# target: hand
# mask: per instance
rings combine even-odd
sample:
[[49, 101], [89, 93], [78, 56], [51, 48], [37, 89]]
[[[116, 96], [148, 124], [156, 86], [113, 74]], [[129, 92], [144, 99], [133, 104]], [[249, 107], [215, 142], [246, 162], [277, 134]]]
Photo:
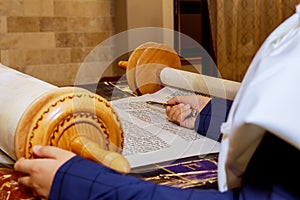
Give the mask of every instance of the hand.
[[67, 161], [75, 155], [73, 152], [67, 151], [56, 147], [48, 146], [36, 146], [33, 148], [33, 152], [36, 158], [34, 159], [28, 159], [20, 158], [14, 165], [14, 169], [25, 174], [25, 176], [18, 179], [18, 182], [32, 189], [35, 196], [42, 199], [47, 199], [49, 195], [53, 179], [58, 169]]
[[191, 115], [193, 109], [197, 110], [198, 114], [206, 105], [211, 99], [212, 98], [208, 97], [197, 95], [199, 96], [193, 95], [195, 96], [181, 96], [175, 97], [166, 102], [169, 104], [173, 104], [175, 106], [168, 106], [166, 109], [166, 114], [169, 120], [184, 127], [188, 128], [193, 129], [196, 118]]

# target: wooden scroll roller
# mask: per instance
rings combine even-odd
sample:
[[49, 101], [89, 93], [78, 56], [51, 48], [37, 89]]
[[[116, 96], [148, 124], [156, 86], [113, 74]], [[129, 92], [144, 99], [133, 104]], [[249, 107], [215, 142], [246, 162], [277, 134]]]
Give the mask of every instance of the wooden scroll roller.
[[162, 69], [169, 66], [177, 69], [181, 69], [180, 58], [174, 50], [168, 46], [163, 44], [152, 42], [148, 42], [141, 45], [134, 50], [130, 56], [128, 62], [122, 61], [118, 63], [120, 67], [126, 69], [126, 76], [128, 84], [130, 88], [135, 94], [140, 95], [160, 90], [163, 87], [159, 79], [159, 75]]
[[2, 65], [0, 65], [0, 90], [1, 94], [0, 99], [0, 148], [14, 159], [22, 157], [29, 158], [34, 158], [32, 148], [36, 145], [49, 145], [59, 147], [73, 152], [84, 157], [100, 163], [106, 166], [123, 173], [129, 173], [130, 167], [127, 161], [121, 154], [124, 144], [123, 131], [119, 117], [109, 102], [105, 99], [98, 95], [81, 88], [73, 87], [57, 87]]
[[222, 98], [233, 100], [240, 86], [239, 82], [232, 81], [223, 79], [190, 72], [182, 70], [180, 59], [176, 51], [166, 45], [152, 42], [148, 42], [141, 45], [134, 50], [127, 61], [120, 61], [118, 64], [120, 68], [126, 69], [126, 76], [129, 87], [135, 94], [139, 95], [156, 92], [165, 86], [169, 86], [192, 91]]

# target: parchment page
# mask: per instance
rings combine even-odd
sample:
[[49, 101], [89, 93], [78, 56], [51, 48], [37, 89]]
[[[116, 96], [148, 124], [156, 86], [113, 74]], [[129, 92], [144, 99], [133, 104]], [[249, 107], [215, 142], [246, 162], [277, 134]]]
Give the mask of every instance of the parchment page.
[[124, 131], [124, 145], [123, 154], [128, 160], [132, 168], [154, 163], [176, 159], [194, 155], [200, 155], [218, 152], [220, 147], [219, 143], [213, 140], [198, 134], [195, 130], [182, 127], [168, 121], [165, 114], [165, 108], [161, 106], [147, 104], [146, 101], [154, 101], [165, 102], [169, 99], [175, 96], [194, 95], [196, 94], [168, 87], [166, 87], [153, 94], [148, 94], [136, 97], [132, 97], [111, 101], [112, 105], [116, 110], [121, 120]]

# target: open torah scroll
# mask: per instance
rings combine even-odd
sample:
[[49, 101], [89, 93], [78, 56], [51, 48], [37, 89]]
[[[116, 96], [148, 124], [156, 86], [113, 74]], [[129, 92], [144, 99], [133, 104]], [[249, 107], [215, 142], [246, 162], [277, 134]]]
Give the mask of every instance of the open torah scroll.
[[83, 89], [74, 87], [64, 87], [60, 88], [19, 72], [8, 67], [0, 65], [0, 139], [0, 148], [14, 160], [21, 157], [32, 158], [34, 157], [32, 150], [34, 145], [50, 145], [59, 147], [71, 151], [82, 156], [101, 163], [118, 171], [123, 172], [129, 172], [130, 167], [127, 161], [120, 153], [122, 152], [124, 140], [123, 135], [123, 130], [118, 116], [108, 101], [100, 96]]
[[164, 44], [152, 42], [147, 42], [139, 46], [133, 51], [128, 60], [119, 62], [119, 67], [126, 69], [126, 76], [129, 87], [133, 93], [141, 96], [113, 101], [111, 102], [120, 114], [125, 131], [125, 142], [124, 155], [128, 160], [132, 166], [139, 166], [188, 156], [205, 154], [218, 151], [219, 143], [209, 138], [200, 135], [193, 130], [181, 127], [167, 120], [164, 109], [147, 105], [145, 101], [154, 101], [165, 102], [175, 96], [195, 95], [195, 93], [199, 93], [226, 99], [233, 100], [241, 83], [228, 80], [203, 75], [182, 70], [179, 55], [170, 47]]
[[157, 105], [147, 104], [147, 101], [154, 101], [163, 102], [175, 96], [195, 95], [196, 94], [190, 91], [181, 90], [169, 87], [165, 87], [154, 93], [150, 94], [145, 94], [140, 96], [134, 97], [123, 98], [111, 101], [111, 103], [118, 113], [120, 117], [124, 131], [124, 148], [122, 154], [128, 161], [134, 172], [138, 166], [139, 167], [164, 162], [171, 162], [178, 159], [197, 155], [204, 155], [219, 152], [220, 143], [212, 139], [197, 133], [195, 130], [186, 128], [169, 121], [166, 116], [164, 107]]

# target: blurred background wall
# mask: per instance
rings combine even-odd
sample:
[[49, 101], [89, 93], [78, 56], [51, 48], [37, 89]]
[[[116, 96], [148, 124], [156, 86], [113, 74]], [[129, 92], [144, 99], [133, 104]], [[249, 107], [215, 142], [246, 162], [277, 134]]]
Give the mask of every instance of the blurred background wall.
[[[81, 63], [89, 52], [99, 43], [115, 33], [114, 22], [114, 1], [108, 0], [0, 0], [0, 62], [5, 65], [13, 68], [43, 80], [59, 86], [70, 85], [74, 82], [77, 70]], [[103, 55], [104, 60], [107, 55]]]
[[[139, 27], [161, 27], [184, 32], [186, 30], [190, 31], [194, 29], [198, 32], [211, 34], [215, 60], [223, 78], [241, 81], [250, 63], [258, 48], [270, 32], [284, 20], [295, 12], [295, 7], [297, 0], [163, 0], [27, 0], [0, 0], [0, 62], [5, 65], [58, 86], [73, 85], [80, 65], [89, 53], [99, 44], [106, 39], [120, 32]], [[105, 73], [108, 76], [121, 76], [125, 71], [116, 66], [116, 62], [112, 64]], [[111, 53], [109, 45], [101, 57], [102, 61], [111, 60]], [[202, 14], [209, 10], [209, 18], [204, 18]], [[202, 5], [199, 9], [188, 5]], [[200, 16], [199, 21], [192, 21], [196, 16]], [[200, 42], [210, 43], [203, 37]], [[127, 59], [129, 55], [124, 55], [123, 59]], [[170, 41], [175, 38], [165, 38]]]

